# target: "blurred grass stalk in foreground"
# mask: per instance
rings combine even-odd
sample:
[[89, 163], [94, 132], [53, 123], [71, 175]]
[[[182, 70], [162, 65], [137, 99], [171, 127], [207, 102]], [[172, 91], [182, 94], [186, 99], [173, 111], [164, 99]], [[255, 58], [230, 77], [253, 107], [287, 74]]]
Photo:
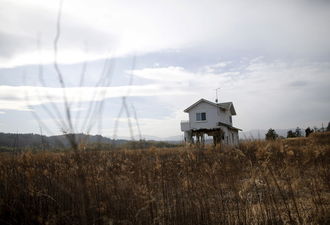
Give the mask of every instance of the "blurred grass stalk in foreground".
[[[242, 143], [238, 148], [229, 148], [215, 149], [211, 147], [201, 150], [185, 147], [166, 149], [151, 148], [146, 150], [88, 151], [53, 153], [24, 153], [14, 156], [3, 153], [0, 159], [0, 221], [4, 224], [82, 224], [81, 216], [85, 215], [85, 224], [250, 224], [329, 224], [330, 206], [330, 133], [315, 133], [311, 137], [292, 140], [264, 141], [251, 141]], [[81, 195], [82, 188], [86, 194]]]

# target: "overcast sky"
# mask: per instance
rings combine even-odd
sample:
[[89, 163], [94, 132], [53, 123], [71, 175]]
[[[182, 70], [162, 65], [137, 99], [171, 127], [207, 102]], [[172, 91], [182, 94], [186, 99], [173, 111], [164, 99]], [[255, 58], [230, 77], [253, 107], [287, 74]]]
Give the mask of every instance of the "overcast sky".
[[[180, 121], [188, 118], [183, 110], [201, 98], [215, 101], [215, 89], [219, 88], [219, 98], [220, 102], [233, 101], [238, 116], [233, 118], [234, 125], [244, 130], [276, 128], [288, 128], [326, 125], [330, 119], [330, 0], [284, 0], [262, 1], [255, 0], [175, 1], [157, 1], [65, 0], [61, 3], [55, 0], [0, 0], [0, 132], [27, 132], [53, 134], [60, 134], [64, 126], [54, 120], [59, 114], [65, 119], [63, 92], [54, 65], [54, 41], [56, 37], [58, 12], [61, 5], [57, 59], [66, 87], [66, 94], [76, 132], [86, 131], [91, 124], [91, 134], [100, 133], [106, 136], [130, 136], [128, 117], [134, 136], [139, 134], [138, 123], [142, 135], [151, 135], [161, 137], [180, 135]], [[103, 110], [95, 112], [95, 119], [87, 120], [89, 106], [104, 102]], [[123, 103], [122, 96], [126, 96], [127, 115], [124, 110], [122, 116], [117, 120]], [[114, 131], [117, 121], [118, 131]]]

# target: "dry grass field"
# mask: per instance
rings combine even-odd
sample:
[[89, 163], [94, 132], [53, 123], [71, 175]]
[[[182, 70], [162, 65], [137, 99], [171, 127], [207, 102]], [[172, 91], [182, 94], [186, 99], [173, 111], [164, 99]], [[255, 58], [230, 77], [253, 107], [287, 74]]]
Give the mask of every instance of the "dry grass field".
[[0, 224], [121, 224], [126, 225], [172, 224], [180, 225], [249, 224], [330, 224], [330, 133], [317, 133], [308, 138], [287, 139], [270, 142], [262, 141], [251, 141], [242, 143], [238, 148], [219, 147], [215, 148], [208, 146], [204, 149], [184, 148], [136, 150], [63, 152], [59, 153], [52, 152], [12, 154], [2, 153], [0, 160]]

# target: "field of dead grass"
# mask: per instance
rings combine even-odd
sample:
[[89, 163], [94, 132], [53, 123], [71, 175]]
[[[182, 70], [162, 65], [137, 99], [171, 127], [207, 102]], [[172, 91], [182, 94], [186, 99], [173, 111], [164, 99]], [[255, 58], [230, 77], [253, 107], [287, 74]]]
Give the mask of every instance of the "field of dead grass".
[[203, 149], [185, 148], [134, 150], [106, 151], [52, 152], [11, 154], [5, 153], [0, 156], [0, 224], [134, 224], [172, 224], [183, 225], [246, 224], [330, 224], [330, 133], [318, 133], [308, 138], [279, 140], [271, 142], [261, 141], [247, 141], [236, 148], [207, 146]]

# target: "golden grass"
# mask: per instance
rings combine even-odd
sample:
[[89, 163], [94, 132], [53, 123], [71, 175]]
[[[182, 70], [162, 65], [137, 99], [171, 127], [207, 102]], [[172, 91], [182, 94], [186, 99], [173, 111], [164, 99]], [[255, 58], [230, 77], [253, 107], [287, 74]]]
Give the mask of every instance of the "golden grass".
[[180, 225], [223, 224], [330, 224], [330, 133], [323, 134], [314, 134], [309, 138], [279, 140], [271, 142], [259, 141], [246, 142], [234, 149], [227, 147], [213, 149], [209, 146], [202, 150], [182, 147], [163, 150], [154, 148], [146, 150], [95, 151], [51, 153], [23, 153], [18, 155], [2, 154], [0, 160], [0, 224], [154, 224], [176, 224]]

